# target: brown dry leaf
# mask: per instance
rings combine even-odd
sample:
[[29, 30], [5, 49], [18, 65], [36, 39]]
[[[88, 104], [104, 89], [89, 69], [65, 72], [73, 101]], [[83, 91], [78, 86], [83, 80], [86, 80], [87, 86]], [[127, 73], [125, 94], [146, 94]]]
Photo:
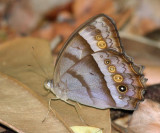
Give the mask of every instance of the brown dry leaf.
[[47, 121], [42, 123], [42, 121], [45, 117], [48, 111], [48, 109], [47, 105], [43, 103], [43, 100], [38, 97], [32, 90], [23, 84], [3, 74], [0, 74], [0, 85], [1, 83], [0, 90], [0, 95], [1, 99], [0, 106], [0, 123], [1, 123], [8, 127], [13, 129], [14, 131], [21, 132], [43, 133], [45, 132], [50, 133], [58, 133], [62, 132], [65, 133], [69, 133], [68, 129], [52, 114], [50, 113], [48, 117]]
[[4, 128], [0, 126], [0, 131], [1, 133], [6, 131], [5, 128]]
[[130, 115], [124, 117], [122, 117], [118, 119], [115, 120], [114, 123], [121, 126], [121, 127], [126, 128], [128, 127], [128, 123], [130, 119]]
[[26, 0], [19, 1], [13, 0], [8, 2], [7, 7], [6, 14], [5, 14], [7, 17], [7, 22], [8, 22], [10, 27], [16, 30], [16, 32], [20, 33], [27, 34], [34, 30], [39, 24], [41, 20], [44, 16], [44, 14], [45, 14], [52, 9], [56, 9], [58, 6], [62, 6], [68, 3], [70, 3], [71, 0], [62, 0], [58, 1], [54, 0], [30, 0], [24, 1]]
[[[49, 27], [51, 29], [45, 28], [41, 28], [40, 30], [36, 30], [32, 35], [50, 40], [54, 38], [55, 36], [59, 35], [63, 36], [63, 41], [58, 47], [55, 51], [56, 52], [60, 50], [64, 43], [72, 32], [79, 26], [90, 18], [98, 14], [103, 13], [113, 18], [117, 24], [117, 27], [120, 28], [122, 27], [131, 15], [132, 11], [133, 10], [129, 8], [131, 7], [125, 9], [121, 11], [116, 12], [116, 9], [114, 5], [114, 1], [110, 0], [99, 0], [101, 1], [93, 0], [87, 0], [89, 1], [81, 0], [75, 0], [77, 1], [73, 1], [73, 3], [71, 6], [71, 7], [73, 11], [73, 18], [71, 17], [72, 15], [70, 12], [70, 10], [68, 10], [67, 15], [70, 20], [68, 23], [64, 21], [62, 22], [57, 22], [57, 21], [52, 24], [52, 27], [50, 24]], [[60, 13], [57, 15], [58, 21], [60, 17], [61, 17], [61, 13]], [[65, 16], [62, 15], [64, 17], [63, 20], [64, 18], [65, 20]], [[46, 33], [47, 30], [47, 35]], [[61, 19], [62, 21], [62, 17]]]
[[147, 99], [143, 102], [141, 102], [138, 108], [139, 109], [135, 111], [133, 115], [129, 124], [129, 128], [130, 132], [139, 133], [159, 133], [160, 131], [160, 104]]
[[113, 5], [113, 1], [109, 0], [103, 0], [99, 1], [95, 0], [87, 0], [89, 1], [81, 0], [78, 0], [74, 1], [74, 2], [72, 7], [74, 16], [79, 22], [79, 24], [85, 21], [92, 16], [93, 16], [100, 13], [106, 13], [108, 15], [113, 14], [115, 13], [115, 9]]
[[11, 6], [8, 6], [8, 12], [7, 10], [8, 19], [7, 21], [10, 27], [14, 29], [17, 33], [21, 33], [26, 34], [28, 33], [35, 28], [37, 24], [41, 17], [34, 11], [30, 4], [30, 0], [28, 1], [13, 1], [8, 4], [9, 5]]
[[88, 1], [84, 0], [77, 0], [75, 1], [74, 1], [72, 6], [73, 14], [75, 18], [81, 17], [85, 14], [89, 12], [92, 6], [92, 4], [96, 1], [94, 0], [86, 0]]
[[152, 32], [152, 31], [160, 28], [160, 13], [159, 15], [160, 9], [159, 10], [160, 1], [158, 0], [151, 1], [149, 0], [143, 0], [141, 1], [137, 1], [137, 5], [134, 6], [134, 13], [131, 20], [125, 28], [124, 31], [135, 34], [144, 35], [150, 32]]
[[[35, 92], [41, 98], [47, 103], [48, 103], [49, 99], [55, 97], [51, 93], [47, 96], [47, 91], [44, 89], [43, 84], [46, 79], [51, 79], [53, 75], [53, 61], [52, 56], [51, 56], [49, 47], [48, 42], [40, 39], [30, 38], [21, 38], [11, 41], [7, 42], [0, 47], [0, 71], [16, 79], [26, 85]], [[101, 110], [81, 105], [80, 106], [79, 111], [85, 122], [91, 126], [95, 126], [96, 127], [105, 129], [104, 132], [110, 133], [111, 129], [110, 117], [110, 113], [109, 110]], [[51, 107], [56, 110], [58, 114], [62, 117], [65, 122], [65, 125], [67, 125], [67, 127], [85, 125], [80, 119], [77, 114], [74, 107], [70, 106], [62, 101], [59, 100], [51, 102]]]
[[160, 84], [153, 84], [155, 85], [147, 86], [147, 89], [144, 96], [145, 99], [149, 99], [156, 102], [160, 103]]

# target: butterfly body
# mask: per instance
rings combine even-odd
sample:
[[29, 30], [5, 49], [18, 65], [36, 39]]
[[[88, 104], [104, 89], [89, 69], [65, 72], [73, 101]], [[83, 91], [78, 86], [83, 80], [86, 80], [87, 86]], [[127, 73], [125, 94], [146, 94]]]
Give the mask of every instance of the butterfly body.
[[77, 30], [69, 39], [60, 53], [56, 62], [54, 73], [53, 85], [54, 86], [50, 88], [55, 95], [63, 100], [69, 99], [80, 103], [89, 106], [101, 109], [112, 108], [118, 108], [130, 110], [134, 110], [138, 102], [142, 100], [143, 96], [144, 88], [144, 84], [145, 80], [142, 72], [143, 68], [144, 67], [135, 65], [130, 57], [126, 55], [123, 48], [119, 37], [118, 32], [114, 23], [110, 18], [102, 14], [95, 17], [90, 20], [84, 25]]

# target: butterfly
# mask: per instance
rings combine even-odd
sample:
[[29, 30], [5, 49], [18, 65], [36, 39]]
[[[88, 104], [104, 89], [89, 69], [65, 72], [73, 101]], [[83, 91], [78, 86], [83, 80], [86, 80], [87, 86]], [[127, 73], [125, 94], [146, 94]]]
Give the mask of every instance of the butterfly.
[[54, 70], [53, 84], [52, 86], [52, 81], [48, 81], [48, 86], [51, 86], [51, 90], [56, 96], [62, 100], [67, 101], [68, 99], [79, 103], [88, 106], [100, 109], [115, 108], [130, 110], [134, 110], [140, 101], [142, 101], [145, 88], [145, 84], [146, 80], [144, 77], [143, 72], [144, 66], [136, 65], [133, 61], [133, 59], [126, 54], [121, 42], [118, 31], [114, 22], [111, 18], [103, 14], [99, 15], [94, 17], [89, 20], [77, 29], [69, 38], [60, 52], [57, 58]]

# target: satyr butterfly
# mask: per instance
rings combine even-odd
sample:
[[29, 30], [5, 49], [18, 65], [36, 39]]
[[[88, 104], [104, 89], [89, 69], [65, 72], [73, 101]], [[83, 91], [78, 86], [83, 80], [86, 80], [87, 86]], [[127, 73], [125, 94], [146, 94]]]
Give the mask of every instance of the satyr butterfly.
[[143, 98], [144, 89], [146, 80], [143, 74], [143, 66], [141, 66], [134, 64], [132, 58], [128, 56], [125, 52], [123, 47], [115, 24], [113, 20], [104, 14], [99, 15], [94, 17], [81, 26], [73, 33], [64, 46], [59, 54], [55, 65], [53, 81], [47, 81], [46, 87], [50, 88], [53, 93], [60, 99], [65, 101], [69, 99], [77, 102], [81, 104], [93, 107], [100, 109], [113, 108], [117, 108], [131, 110], [135, 110], [136, 106]]

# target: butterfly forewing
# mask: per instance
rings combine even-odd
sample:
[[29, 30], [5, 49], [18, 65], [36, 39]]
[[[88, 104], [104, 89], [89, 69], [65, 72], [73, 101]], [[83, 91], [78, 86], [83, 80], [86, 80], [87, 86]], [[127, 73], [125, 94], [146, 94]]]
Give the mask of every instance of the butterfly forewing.
[[116, 26], [115, 25], [111, 18], [107, 17], [102, 15], [94, 19], [83, 28], [79, 31], [79, 33], [88, 43], [93, 51], [95, 52], [99, 51], [103, 49], [113, 49], [119, 52], [123, 52], [123, 49], [121, 43], [119, 39], [119, 37]]
[[[61, 51], [57, 59], [55, 67], [54, 80], [55, 84], [57, 82], [56, 80], [60, 81], [58, 77], [66, 70], [76, 62], [80, 60], [87, 55], [88, 55], [97, 51], [99, 51], [110, 48], [111, 49], [113, 49], [119, 52], [123, 52], [123, 49], [121, 44], [116, 26], [111, 18], [103, 14], [101, 14], [97, 16], [92, 18], [87, 22], [81, 26], [73, 33], [64, 46]], [[60, 65], [60, 62], [63, 62], [65, 65]], [[74, 62], [73, 60], [74, 58]]]
[[54, 82], [59, 82], [60, 79], [57, 77], [60, 77], [71, 67], [78, 62], [83, 58], [88, 55], [89, 55], [93, 52], [87, 43], [82, 37], [77, 34], [74, 38], [69, 41], [67, 45], [63, 50], [63, 51], [60, 55], [60, 57], [58, 57], [58, 60], [55, 67], [54, 74], [55, 74], [54, 77]]

